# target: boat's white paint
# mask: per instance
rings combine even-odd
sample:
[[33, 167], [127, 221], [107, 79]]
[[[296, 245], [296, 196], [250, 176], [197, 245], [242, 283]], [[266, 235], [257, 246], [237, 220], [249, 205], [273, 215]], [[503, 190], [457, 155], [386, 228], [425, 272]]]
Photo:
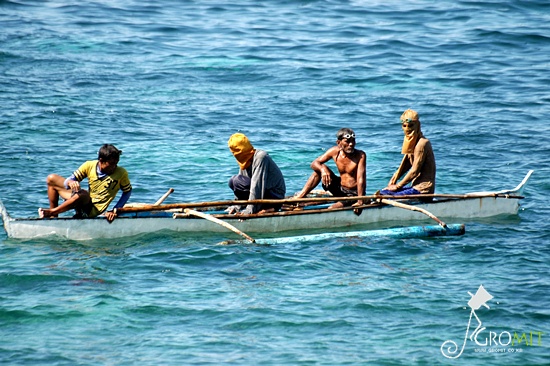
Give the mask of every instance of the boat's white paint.
[[[77, 220], [68, 218], [50, 219], [31, 219], [11, 218], [0, 201], [0, 210], [8, 236], [17, 239], [29, 239], [41, 237], [54, 236], [75, 240], [85, 240], [131, 236], [164, 230], [189, 233], [222, 232], [230, 233], [227, 229], [210, 221], [194, 217], [176, 218], [166, 217], [120, 217], [110, 224], [103, 218]], [[276, 214], [259, 216], [240, 221], [236, 216], [216, 215], [246, 233], [276, 233], [294, 230], [340, 228], [358, 225], [379, 224], [386, 222], [413, 222], [426, 221], [427, 217], [423, 213], [385, 205], [377, 205], [365, 209], [359, 217], [350, 210], [327, 210], [321, 213], [309, 213], [305, 210], [286, 215]], [[466, 198], [419, 204], [417, 206], [429, 211], [442, 220], [459, 219], [468, 220], [503, 215], [517, 215], [519, 207], [519, 198], [491, 197]], [[532, 172], [531, 170], [514, 190], [494, 192], [495, 193], [517, 195], [521, 194]]]

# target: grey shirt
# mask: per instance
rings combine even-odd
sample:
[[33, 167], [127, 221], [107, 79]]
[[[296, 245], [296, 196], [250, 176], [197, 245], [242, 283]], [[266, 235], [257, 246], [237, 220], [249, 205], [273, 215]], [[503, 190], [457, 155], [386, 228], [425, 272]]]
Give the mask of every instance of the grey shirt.
[[[277, 198], [284, 198], [286, 193], [286, 188], [284, 178], [282, 172], [265, 150], [256, 149], [251, 166], [244, 170], [240, 170], [239, 174], [249, 177], [251, 181], [249, 200], [259, 199], [263, 199], [267, 196], [271, 196]], [[255, 213], [259, 211], [259, 205], [247, 205], [246, 209], [242, 212], [245, 214]]]

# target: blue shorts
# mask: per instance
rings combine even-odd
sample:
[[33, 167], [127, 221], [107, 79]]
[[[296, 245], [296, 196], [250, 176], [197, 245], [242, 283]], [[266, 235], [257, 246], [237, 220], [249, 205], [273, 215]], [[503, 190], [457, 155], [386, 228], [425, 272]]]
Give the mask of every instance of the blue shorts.
[[411, 187], [402, 187], [395, 191], [387, 190], [381, 190], [380, 193], [382, 195], [401, 196], [406, 195], [416, 195], [421, 194], [421, 192]]

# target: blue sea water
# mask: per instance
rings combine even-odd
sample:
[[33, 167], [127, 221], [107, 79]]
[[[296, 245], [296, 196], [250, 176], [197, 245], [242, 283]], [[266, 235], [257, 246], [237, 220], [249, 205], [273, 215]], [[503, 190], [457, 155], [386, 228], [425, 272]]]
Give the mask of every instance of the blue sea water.
[[[267, 150], [285, 173], [288, 195], [300, 190], [310, 173], [309, 163], [334, 143], [337, 129], [351, 126], [368, 156], [368, 194], [384, 187], [399, 162], [402, 137], [398, 116], [409, 107], [419, 111], [424, 133], [433, 143], [438, 164], [437, 193], [513, 189], [530, 169], [534, 170], [518, 216], [466, 222], [465, 236], [421, 239], [341, 238], [272, 246], [216, 245], [229, 236], [186, 237], [170, 232], [131, 238], [77, 242], [52, 239], [17, 241], [0, 232], [0, 363], [10, 365], [356, 365], [370, 363], [380, 365], [546, 365], [550, 358], [549, 137], [550, 73], [550, 4], [546, 1], [376, 1], [175, 1], [62, 1], [0, 0], [0, 197], [13, 217], [35, 217], [37, 207], [48, 205], [44, 177], [53, 172], [67, 176], [84, 161], [94, 158], [101, 143], [113, 143], [124, 151], [120, 164], [130, 172], [134, 202], [155, 202], [170, 186], [176, 190], [165, 203], [232, 199], [226, 181], [238, 168], [227, 147], [227, 138], [236, 131], [245, 132], [256, 147]], [[470, 314], [467, 303], [481, 284], [494, 298], [476, 312], [484, 327], [476, 342], [468, 340], [462, 355], [453, 361], [442, 355], [441, 344], [452, 339], [461, 348]], [[506, 344], [508, 334], [525, 335], [522, 343]]]

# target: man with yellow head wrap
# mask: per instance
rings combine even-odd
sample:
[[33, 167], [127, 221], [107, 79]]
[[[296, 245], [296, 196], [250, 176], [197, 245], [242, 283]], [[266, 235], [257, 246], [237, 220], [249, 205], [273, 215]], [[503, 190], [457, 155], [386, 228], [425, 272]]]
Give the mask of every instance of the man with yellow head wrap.
[[[239, 174], [232, 176], [229, 182], [229, 186], [234, 192], [236, 199], [241, 200], [270, 199], [282, 199], [285, 197], [286, 189], [284, 178], [282, 173], [279, 168], [266, 151], [254, 148], [247, 137], [241, 133], [235, 133], [230, 138], [227, 145], [237, 161], [240, 169]], [[244, 214], [261, 213], [280, 209], [281, 205], [247, 205], [243, 211], [241, 206], [232, 206], [227, 209], [228, 213], [237, 213]]]
[[435, 189], [436, 165], [434, 154], [430, 141], [422, 134], [420, 120], [417, 112], [408, 108], [402, 115], [400, 119], [404, 135], [404, 139], [402, 147], [402, 153], [404, 156], [399, 167], [390, 180], [388, 186], [379, 192], [383, 195], [392, 195], [427, 194], [434, 193]]

